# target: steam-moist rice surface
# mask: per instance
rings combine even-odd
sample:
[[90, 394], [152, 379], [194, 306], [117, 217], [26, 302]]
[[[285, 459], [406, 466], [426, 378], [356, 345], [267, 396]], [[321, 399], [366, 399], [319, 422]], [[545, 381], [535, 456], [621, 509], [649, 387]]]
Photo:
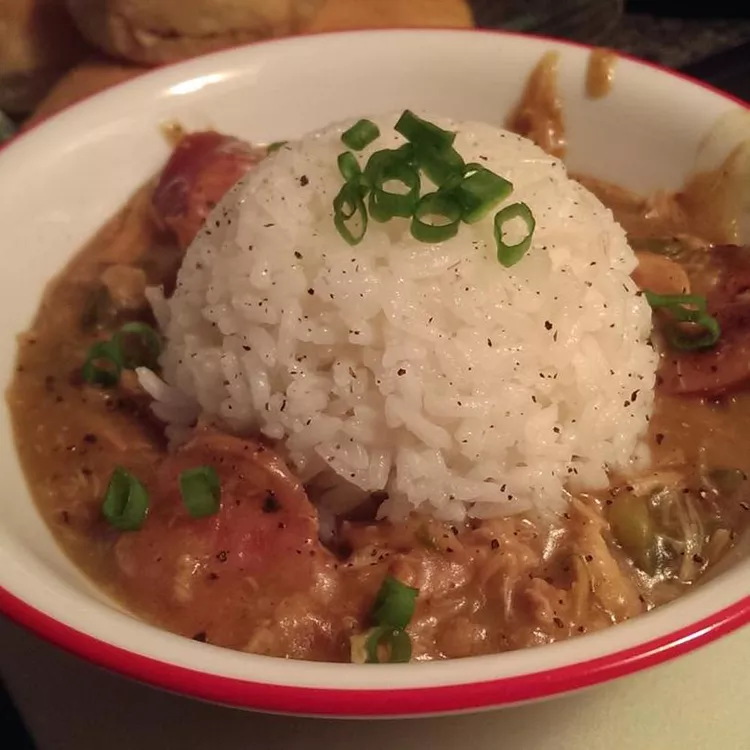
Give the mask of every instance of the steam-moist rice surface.
[[[454, 145], [467, 162], [478, 162], [513, 182], [514, 191], [505, 202], [525, 201], [537, 220], [532, 246], [520, 262], [508, 270], [497, 262], [491, 215], [476, 225], [462, 225], [456, 238], [429, 246], [413, 239], [403, 218], [381, 224], [371, 221], [363, 242], [351, 248], [333, 225], [332, 201], [342, 184], [336, 157], [345, 149], [339, 136], [352, 122], [337, 124], [283, 147], [258, 166], [219, 205], [185, 256], [174, 295], [166, 301], [154, 295], [155, 310], [168, 342], [161, 361], [166, 386], [147, 372], [142, 380], [157, 397], [156, 412], [177, 430], [199, 416], [218, 421], [240, 434], [258, 432], [285, 443], [291, 464], [306, 478], [329, 466], [344, 480], [366, 491], [389, 490], [383, 513], [395, 515], [417, 508], [446, 519], [505, 514], [531, 508], [562, 509], [568, 489], [604, 487], [612, 470], [627, 471], [648, 457], [642, 440], [652, 406], [656, 356], [648, 342], [651, 312], [629, 276], [637, 262], [621, 228], [597, 198], [567, 176], [564, 165], [525, 139], [485, 123], [452, 121], [423, 115], [458, 134]], [[374, 150], [403, 144], [393, 115], [375, 118], [382, 136], [357, 156], [362, 164]], [[508, 242], [518, 238], [521, 227], [509, 227]]]

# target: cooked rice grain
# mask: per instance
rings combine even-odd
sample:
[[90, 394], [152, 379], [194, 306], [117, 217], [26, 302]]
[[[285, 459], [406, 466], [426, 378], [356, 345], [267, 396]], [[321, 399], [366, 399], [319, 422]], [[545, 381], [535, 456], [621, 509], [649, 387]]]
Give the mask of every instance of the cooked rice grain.
[[[412, 239], [405, 219], [370, 224], [363, 243], [351, 248], [339, 235], [332, 222], [332, 202], [342, 183], [335, 159], [344, 149], [339, 136], [352, 122], [335, 125], [284, 147], [268, 158], [223, 200], [186, 254], [172, 299], [154, 301], [168, 343], [161, 362], [169, 391], [152, 386], [160, 416], [179, 426], [196, 410], [240, 433], [259, 431], [275, 440], [284, 440], [291, 464], [307, 478], [327, 467], [362, 490], [389, 490], [383, 512], [395, 516], [417, 507], [445, 519], [506, 514], [529, 508], [563, 509], [566, 488], [606, 486], [609, 471], [648, 460], [642, 440], [652, 406], [656, 356], [648, 342], [651, 312], [628, 275], [637, 263], [622, 229], [596, 197], [568, 177], [564, 166], [527, 140], [487, 124], [432, 120], [459, 133], [454, 144], [467, 162], [479, 162], [514, 183], [511, 201], [527, 202], [537, 221], [532, 248], [516, 266], [506, 270], [496, 259], [491, 216], [474, 225], [462, 225], [457, 238], [431, 246]], [[375, 118], [383, 135], [359, 156], [361, 163], [375, 150], [403, 143], [393, 129], [396, 116]], [[175, 398], [174, 387], [189, 400]]]

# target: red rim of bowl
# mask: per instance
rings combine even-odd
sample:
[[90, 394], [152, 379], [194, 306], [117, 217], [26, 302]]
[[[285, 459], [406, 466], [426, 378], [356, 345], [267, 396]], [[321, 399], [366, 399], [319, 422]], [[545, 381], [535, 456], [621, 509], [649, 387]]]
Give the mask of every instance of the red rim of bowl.
[[[85, 660], [141, 682], [176, 693], [225, 705], [288, 714], [348, 717], [400, 717], [450, 713], [511, 705], [550, 697], [592, 686], [660, 664], [707, 644], [750, 623], [750, 596], [745, 598], [699, 621], [647, 642], [591, 660], [543, 671], [475, 683], [429, 687], [369, 690], [314, 688], [276, 685], [209, 674], [137, 654], [71, 628], [32, 606], [0, 586], [0, 612], [44, 639]], [[618, 52], [618, 56], [705, 89], [749, 111], [750, 104], [711, 85], [658, 64]], [[452, 31], [532, 38], [556, 45], [593, 50], [591, 45], [540, 35], [485, 29], [442, 29]], [[2, 147], [27, 134], [51, 118], [44, 118], [6, 143]], [[113, 85], [109, 90], [130, 83], [126, 81]], [[348, 34], [360, 32], [342, 31], [334, 34]]]
[[615, 653], [563, 667], [527, 674], [474, 683], [430, 687], [369, 690], [316, 688], [276, 685], [210, 674], [164, 662], [129, 651], [80, 632], [56, 620], [0, 588], [0, 610], [13, 620], [50, 642], [80, 657], [125, 676], [176, 693], [229, 706], [279, 713], [327, 717], [408, 717], [442, 714], [505, 706], [551, 697], [592, 686], [654, 666], [691, 651], [737, 629], [750, 621], [750, 596], [699, 621], [661, 637]]

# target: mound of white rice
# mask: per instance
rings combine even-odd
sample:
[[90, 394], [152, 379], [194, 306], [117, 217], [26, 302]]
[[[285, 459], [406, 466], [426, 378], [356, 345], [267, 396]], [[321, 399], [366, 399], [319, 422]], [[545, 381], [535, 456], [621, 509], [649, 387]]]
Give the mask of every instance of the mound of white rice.
[[[306, 478], [328, 466], [345, 481], [367, 491], [387, 489], [390, 498], [383, 511], [393, 515], [417, 508], [446, 519], [506, 514], [529, 508], [560, 509], [570, 487], [599, 488], [608, 485], [608, 473], [647, 458], [642, 439], [652, 407], [656, 356], [649, 344], [650, 310], [628, 275], [637, 263], [621, 228], [597, 199], [567, 175], [564, 165], [525, 139], [487, 124], [427, 118], [458, 133], [454, 146], [467, 162], [479, 162], [513, 182], [514, 192], [506, 202], [525, 201], [537, 219], [532, 247], [518, 264], [507, 270], [497, 260], [491, 216], [475, 225], [463, 225], [455, 238], [432, 246], [412, 239], [405, 219], [370, 224], [363, 242], [353, 248], [340, 237], [332, 221], [332, 201], [342, 184], [336, 158], [344, 149], [339, 136], [352, 122], [338, 124], [286, 146], [269, 157], [223, 200], [186, 254], [172, 298], [153, 302], [168, 344], [161, 360], [167, 388], [148, 378], [159, 416], [177, 427], [203, 415], [241, 434], [260, 433], [285, 443], [290, 462]], [[374, 118], [383, 134], [359, 156], [361, 164], [374, 150], [401, 145], [394, 115]]]

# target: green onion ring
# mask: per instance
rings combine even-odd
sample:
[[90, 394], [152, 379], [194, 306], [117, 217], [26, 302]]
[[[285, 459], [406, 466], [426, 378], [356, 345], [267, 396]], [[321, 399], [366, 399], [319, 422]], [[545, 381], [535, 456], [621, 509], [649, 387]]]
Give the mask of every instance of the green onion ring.
[[427, 146], [419, 146], [416, 150], [417, 162], [428, 178], [437, 186], [444, 189], [449, 189], [449, 183], [460, 182], [464, 172], [465, 166], [464, 160], [454, 148], [450, 147], [439, 149]]
[[[372, 186], [368, 207], [371, 215], [376, 221], [383, 222], [395, 217], [411, 218], [418, 201], [421, 184], [419, 173], [409, 165], [399, 162], [391, 162], [383, 167], [378, 174], [376, 182]], [[408, 188], [406, 193], [396, 193], [385, 189], [383, 185], [395, 181]]]
[[707, 302], [705, 297], [701, 295], [689, 294], [659, 294], [648, 290], [644, 290], [644, 295], [652, 309], [664, 308], [668, 309], [675, 319], [681, 322], [694, 322], [696, 317], [707, 310]]
[[379, 137], [380, 133], [379, 128], [372, 121], [365, 119], [361, 119], [344, 132], [341, 137], [341, 141], [349, 148], [359, 151], [366, 147]]
[[412, 166], [415, 158], [413, 147], [409, 144], [405, 144], [397, 149], [382, 149], [371, 154], [364, 168], [363, 173], [368, 184], [375, 184], [382, 180], [383, 173], [398, 166]]
[[455, 133], [444, 130], [434, 124], [419, 117], [409, 110], [405, 110], [393, 128], [416, 146], [425, 146], [438, 149], [446, 149], [451, 147], [456, 137]]
[[[427, 243], [435, 243], [447, 240], [455, 236], [458, 232], [462, 210], [460, 205], [451, 195], [437, 192], [427, 194], [420, 199], [415, 209], [411, 224], [411, 235], [419, 241]], [[422, 220], [427, 216], [442, 217], [445, 221], [441, 223], [428, 223]]]
[[[501, 210], [494, 216], [494, 233], [497, 250], [498, 261], [505, 267], [510, 267], [516, 264], [528, 250], [531, 244], [535, 227], [535, 219], [529, 207], [525, 203], [519, 202], [508, 205]], [[504, 242], [503, 237], [505, 223], [517, 218], [522, 219], [527, 226], [527, 235], [516, 244], [510, 245]]]
[[[339, 233], [347, 243], [353, 246], [361, 242], [366, 232], [368, 223], [368, 215], [364, 204], [361, 186], [357, 181], [346, 182], [333, 201], [334, 217], [334, 223]], [[354, 231], [349, 227], [353, 218], [355, 222]], [[360, 226], [355, 226], [358, 221]]]
[[[119, 381], [123, 367], [120, 348], [111, 341], [98, 341], [89, 348], [85, 361], [81, 369], [81, 374], [85, 382], [107, 388], [116, 385]], [[106, 362], [106, 366], [101, 365]]]
[[402, 629], [385, 626], [381, 626], [373, 628], [365, 644], [366, 657], [366, 663], [381, 663], [378, 651], [380, 646], [386, 646], [389, 650], [389, 656], [386, 663], [406, 663], [410, 661], [412, 652], [412, 646], [410, 636]]
[[719, 339], [721, 335], [720, 325], [716, 319], [707, 313], [707, 302], [704, 296], [691, 294], [675, 294], [661, 295], [644, 289], [645, 297], [652, 309], [666, 309], [675, 321], [679, 323], [690, 323], [705, 330], [699, 335], [692, 335], [675, 325], [667, 327], [664, 334], [672, 348], [687, 351], [705, 349], [713, 347]]
[[705, 330], [702, 334], [693, 336], [688, 333], [681, 330], [675, 326], [667, 328], [665, 334], [670, 345], [675, 349], [687, 351], [691, 351], [711, 348], [717, 343], [721, 335], [721, 329], [717, 320], [708, 314], [704, 314], [692, 322]]
[[458, 186], [454, 189], [453, 194], [462, 206], [462, 221], [469, 224], [474, 223], [484, 218], [488, 212], [509, 196], [514, 189], [511, 182], [478, 164], [471, 164], [467, 166], [464, 178]]
[[355, 155], [350, 151], [340, 153], [337, 159], [338, 168], [345, 181], [348, 182], [362, 174], [362, 171]]
[[405, 629], [413, 616], [419, 590], [403, 583], [389, 574], [385, 578], [377, 595], [372, 614], [374, 621], [379, 625], [399, 629]]
[[[114, 335], [112, 339], [112, 345], [118, 349], [123, 369], [134, 369], [141, 366], [155, 367], [162, 348], [162, 342], [160, 336], [150, 325], [139, 322], [131, 322], [123, 325]], [[128, 347], [128, 341], [131, 337], [136, 339], [136, 351], [132, 352], [132, 347]]]
[[180, 472], [179, 485], [183, 502], [192, 518], [201, 518], [213, 515], [219, 511], [221, 490], [219, 477], [215, 469], [209, 466], [202, 466]]
[[149, 503], [148, 495], [143, 485], [135, 476], [122, 467], [116, 467], [109, 480], [101, 510], [104, 517], [115, 528], [121, 531], [134, 531], [140, 529], [145, 521], [148, 513]]

